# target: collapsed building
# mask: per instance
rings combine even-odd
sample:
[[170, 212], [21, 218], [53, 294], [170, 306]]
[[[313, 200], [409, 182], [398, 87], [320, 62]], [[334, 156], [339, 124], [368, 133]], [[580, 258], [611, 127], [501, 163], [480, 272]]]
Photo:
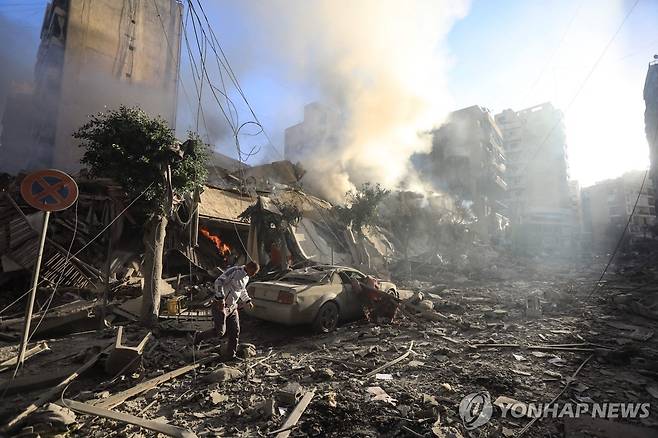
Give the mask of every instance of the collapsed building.
[[613, 250], [623, 235], [622, 248], [626, 250], [646, 248], [654, 237], [656, 220], [655, 201], [655, 193], [651, 179], [647, 178], [643, 187], [644, 171], [635, 171], [626, 173], [618, 178], [603, 181], [583, 189], [582, 198], [584, 229], [593, 250], [597, 252], [609, 252]]
[[573, 254], [579, 251], [579, 230], [577, 199], [570, 191], [565, 127], [562, 112], [548, 102], [519, 111], [506, 110], [495, 116], [503, 135], [505, 154], [507, 161], [507, 169], [506, 180], [509, 186], [506, 199], [511, 222], [512, 242], [514, 249], [522, 253], [530, 253]]
[[[168, 226], [165, 247], [164, 278], [182, 275], [203, 277], [234, 264], [253, 259], [265, 265], [272, 265], [276, 275], [299, 264], [342, 264], [358, 267], [367, 272], [386, 273], [393, 246], [382, 231], [376, 228], [366, 230], [363, 234], [353, 233], [337, 221], [331, 203], [303, 192], [299, 188], [274, 181], [286, 181], [294, 175], [295, 165], [286, 161], [233, 171], [224, 168], [224, 177], [218, 174], [205, 186], [198, 199], [191, 199], [180, 204]], [[55, 214], [49, 233], [49, 247], [44, 264], [44, 283], [51, 286], [80, 287], [101, 290], [110, 282], [125, 283], [130, 276], [141, 277], [141, 225], [136, 212], [129, 209], [124, 215], [118, 215], [130, 200], [124, 199], [122, 188], [110, 180], [89, 180], [79, 176], [80, 201], [77, 207]], [[10, 282], [17, 272], [25, 274], [35, 265], [39, 225], [42, 214], [23, 204], [17, 192], [20, 176], [1, 192], [2, 238], [0, 242], [0, 255], [2, 262], [0, 285]], [[70, 255], [76, 253], [66, 270], [58, 277], [57, 270]], [[112, 223], [109, 233], [96, 241], [88, 240]], [[297, 217], [293, 220], [283, 215], [292, 210]], [[286, 263], [280, 263], [281, 253]], [[251, 175], [245, 180], [238, 176]], [[65, 247], [73, 240], [70, 250]], [[213, 167], [221, 160], [215, 159]]]
[[432, 150], [427, 154], [416, 154], [411, 159], [421, 175], [429, 181], [435, 190], [450, 194], [465, 208], [471, 212], [473, 222], [470, 228], [483, 241], [498, 241], [504, 238], [508, 225], [507, 209], [504, 202], [507, 185], [505, 181], [506, 161], [504, 154], [502, 134], [489, 110], [478, 106], [471, 106], [451, 113], [444, 124], [433, 133]]
[[95, 1], [91, 3], [81, 0], [54, 0], [48, 4], [43, 21], [33, 90], [17, 90], [8, 100], [4, 115], [0, 154], [0, 171], [13, 172], [53, 166], [72, 173], [79, 170], [82, 153], [72, 139], [71, 134], [84, 123], [89, 115], [121, 105], [138, 105], [149, 114], [161, 116], [174, 128], [176, 117], [176, 101], [180, 55], [182, 5], [175, 0], [157, 0], [153, 2], [135, 2], [129, 7], [110, 0]]

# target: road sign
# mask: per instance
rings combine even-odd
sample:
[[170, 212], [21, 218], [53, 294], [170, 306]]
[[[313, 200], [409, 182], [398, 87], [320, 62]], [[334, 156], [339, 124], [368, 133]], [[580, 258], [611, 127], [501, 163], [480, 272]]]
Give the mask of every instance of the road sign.
[[52, 169], [48, 169], [35, 172], [28, 175], [24, 178], [21, 184], [21, 194], [24, 200], [31, 206], [40, 210], [50, 212], [63, 210], [69, 207], [77, 200], [78, 194], [78, 187], [74, 180], [67, 174], [58, 170]]
[[32, 207], [44, 211], [44, 215], [41, 232], [39, 238], [39, 247], [33, 275], [31, 292], [27, 306], [25, 320], [20, 348], [16, 366], [16, 372], [23, 363], [26, 349], [30, 334], [30, 327], [43, 253], [47, 232], [50, 213], [54, 211], [60, 211], [70, 207], [78, 198], [78, 187], [74, 180], [66, 173], [53, 169], [46, 169], [29, 174], [23, 179], [20, 189], [23, 199]]

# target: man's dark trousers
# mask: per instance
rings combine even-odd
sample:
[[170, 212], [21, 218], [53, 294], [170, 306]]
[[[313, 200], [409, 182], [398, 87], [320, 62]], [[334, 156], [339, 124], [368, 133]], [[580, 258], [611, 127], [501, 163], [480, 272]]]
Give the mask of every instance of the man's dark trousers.
[[214, 299], [211, 304], [211, 309], [214, 327], [199, 334], [196, 336], [195, 344], [205, 340], [216, 337], [222, 337], [226, 333], [228, 338], [227, 353], [228, 357], [235, 357], [237, 352], [237, 348], [240, 331], [239, 313], [237, 308], [227, 314], [222, 302]]

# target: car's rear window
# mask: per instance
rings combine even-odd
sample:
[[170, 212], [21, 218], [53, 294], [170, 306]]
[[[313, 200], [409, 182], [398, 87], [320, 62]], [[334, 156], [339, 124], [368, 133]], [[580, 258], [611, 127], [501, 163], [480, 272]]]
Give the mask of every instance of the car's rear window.
[[295, 271], [288, 274], [284, 276], [281, 280], [287, 282], [298, 284], [304, 284], [323, 283], [327, 282], [331, 272], [325, 272], [314, 270], [309, 270], [307, 271]]

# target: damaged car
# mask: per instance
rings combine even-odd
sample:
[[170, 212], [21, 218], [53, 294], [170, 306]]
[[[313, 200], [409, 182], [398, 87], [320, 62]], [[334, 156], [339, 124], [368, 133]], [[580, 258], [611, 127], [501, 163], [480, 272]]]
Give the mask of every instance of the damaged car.
[[341, 266], [320, 265], [291, 271], [276, 281], [251, 282], [247, 289], [254, 306], [246, 311], [249, 315], [260, 319], [288, 325], [299, 325], [310, 324], [316, 332], [326, 333], [335, 330], [339, 322], [354, 320], [363, 316], [363, 299], [362, 287], [379, 290], [397, 297], [397, 288], [393, 283], [374, 279], [355, 269]]

